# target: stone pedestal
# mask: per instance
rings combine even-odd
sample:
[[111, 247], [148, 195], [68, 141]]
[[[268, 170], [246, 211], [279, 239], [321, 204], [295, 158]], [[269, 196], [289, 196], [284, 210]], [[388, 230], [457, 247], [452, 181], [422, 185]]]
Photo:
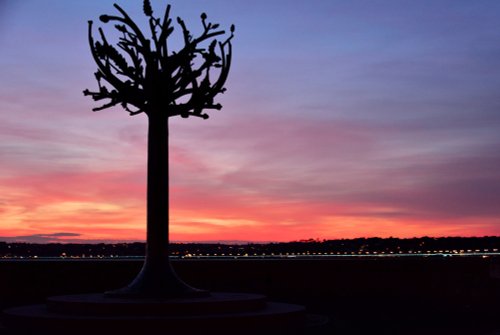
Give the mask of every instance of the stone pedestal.
[[264, 334], [303, 334], [305, 319], [305, 308], [297, 305], [269, 302], [264, 295], [233, 293], [212, 293], [206, 297], [170, 299], [140, 299], [112, 298], [99, 294], [74, 295], [50, 297], [45, 305], [35, 305], [12, 308], [4, 311], [4, 320], [6, 328], [14, 334], [90, 334], [94, 335], [115, 334], [138, 334], [145, 335], [152, 334], [179, 335], [212, 334], [237, 335]]

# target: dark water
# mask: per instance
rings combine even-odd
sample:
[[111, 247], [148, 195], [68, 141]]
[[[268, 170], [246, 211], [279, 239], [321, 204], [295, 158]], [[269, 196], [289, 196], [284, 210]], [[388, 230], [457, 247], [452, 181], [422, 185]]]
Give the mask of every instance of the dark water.
[[[376, 254], [360, 254], [356, 253], [334, 254], [292, 254], [294, 253], [279, 255], [198, 255], [176, 256], [171, 256], [171, 259], [179, 259], [188, 260], [192, 259], [231, 260], [238, 259], [245, 260], [258, 260], [285, 259], [289, 260], [298, 259], [353, 259], [357, 258], [364, 259], [397, 258], [442, 258], [451, 257], [456, 258], [467, 257], [483, 258], [496, 257], [500, 256], [500, 252], [452, 252], [450, 253], [398, 253]], [[46, 260], [62, 261], [67, 260], [87, 260], [85, 261], [114, 260], [120, 261], [127, 260], [143, 260], [145, 256], [105, 256], [99, 255], [97, 256], [87, 256], [83, 257], [75, 256], [47, 257], [39, 257], [35, 256], [29, 257], [16, 256], [12, 257], [0, 257], [0, 261]]]

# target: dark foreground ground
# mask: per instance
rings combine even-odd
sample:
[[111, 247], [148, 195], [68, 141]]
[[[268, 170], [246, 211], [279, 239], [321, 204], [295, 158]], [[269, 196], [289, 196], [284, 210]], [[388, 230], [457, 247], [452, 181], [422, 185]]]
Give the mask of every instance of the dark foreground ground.
[[[184, 260], [174, 261], [174, 267], [185, 281], [196, 287], [219, 291], [265, 293], [271, 300], [305, 305], [309, 313], [329, 316], [330, 321], [321, 334], [368, 334], [441, 335], [445, 334], [500, 335], [500, 258], [460, 257], [423, 257], [417, 258], [344, 259], [225, 260]], [[43, 302], [45, 297], [53, 295], [100, 292], [125, 285], [140, 269], [141, 261], [121, 260], [56, 260], [52, 261], [36, 260], [21, 261], [0, 261], [0, 308]]]

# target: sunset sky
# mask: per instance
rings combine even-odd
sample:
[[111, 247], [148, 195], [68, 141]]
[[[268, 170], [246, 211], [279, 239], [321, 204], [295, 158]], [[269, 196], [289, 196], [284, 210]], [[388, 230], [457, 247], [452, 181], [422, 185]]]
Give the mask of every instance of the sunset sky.
[[[170, 119], [171, 241], [286, 241], [313, 238], [327, 239], [363, 237], [473, 236], [500, 235], [500, 0], [466, 0], [325, 0], [303, 1], [279, 0], [171, 0], [173, 17], [181, 16], [193, 32], [201, 31], [199, 16], [205, 10], [209, 19], [226, 27], [235, 23], [233, 66], [226, 86], [228, 91], [217, 99], [225, 107], [220, 111], [210, 111], [210, 119]], [[90, 55], [87, 38], [87, 19], [96, 21], [100, 14], [114, 14], [113, 1], [93, 0], [1, 0], [0, 5], [0, 240], [41, 242], [145, 240], [146, 147], [147, 121], [145, 114], [132, 117], [119, 107], [95, 113], [90, 110], [98, 104], [82, 94], [84, 88], [97, 89], [93, 74], [97, 70]], [[142, 1], [116, 0], [137, 20], [143, 20]], [[156, 14], [162, 17], [166, 1], [152, 1]], [[110, 31], [113, 26], [97, 23]]]

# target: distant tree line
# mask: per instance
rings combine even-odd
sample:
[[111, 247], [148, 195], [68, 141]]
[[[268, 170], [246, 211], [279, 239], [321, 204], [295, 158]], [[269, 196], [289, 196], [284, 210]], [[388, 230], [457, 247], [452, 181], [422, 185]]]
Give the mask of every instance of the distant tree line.
[[[438, 238], [426, 237], [401, 239], [397, 238], [366, 238], [327, 240], [310, 239], [290, 242], [268, 243], [227, 244], [219, 243], [173, 243], [170, 247], [171, 256], [188, 257], [213, 256], [248, 256], [302, 254], [310, 255], [333, 254], [372, 254], [383, 253], [387, 254], [410, 253], [459, 253], [482, 252], [498, 252], [500, 248], [500, 237], [494, 236], [484, 237], [442, 237]], [[127, 257], [144, 256], [145, 250], [145, 243], [135, 242], [136, 243], [94, 244], [51, 243], [47, 244], [15, 243], [0, 242], [0, 257], [23, 257], [27, 258], [44, 257], [78, 257], [82, 258], [97, 257]]]

